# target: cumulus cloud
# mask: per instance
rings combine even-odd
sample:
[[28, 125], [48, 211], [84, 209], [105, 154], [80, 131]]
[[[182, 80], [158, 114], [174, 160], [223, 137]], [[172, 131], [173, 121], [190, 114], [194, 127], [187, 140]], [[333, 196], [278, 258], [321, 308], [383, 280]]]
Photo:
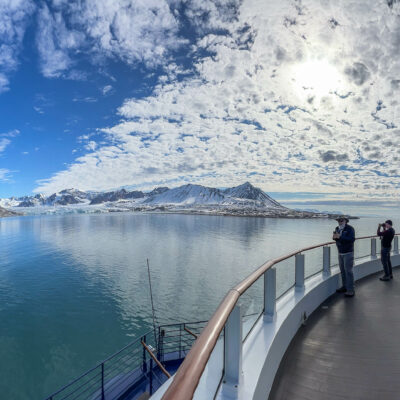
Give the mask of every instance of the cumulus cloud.
[[345, 73], [349, 78], [354, 83], [359, 86], [363, 85], [368, 79], [370, 75], [370, 74], [367, 68], [364, 64], [357, 62], [355, 62], [352, 66], [348, 67], [346, 67], [345, 72]]
[[9, 89], [9, 74], [16, 69], [18, 62], [18, 56], [22, 47], [22, 43], [29, 18], [34, 12], [35, 6], [32, 0], [14, 0], [12, 1], [0, 2], [0, 94]]
[[61, 11], [51, 11], [44, 2], [38, 13], [38, 22], [37, 45], [41, 60], [41, 70], [44, 76], [50, 78], [61, 77], [65, 72], [74, 64], [69, 54], [83, 45], [84, 35], [80, 32], [68, 29]]
[[179, 36], [179, 23], [167, 1], [163, 0], [90, 0], [78, 1], [54, 0], [49, 2], [50, 6], [43, 4], [38, 14], [39, 29], [37, 35], [37, 44], [41, 59], [41, 67], [43, 75], [50, 78], [59, 77], [74, 79], [82, 79], [82, 71], [69, 69], [88, 53], [92, 62], [96, 65], [103, 65], [107, 58], [117, 58], [129, 64], [142, 63], [150, 67], [154, 67], [166, 64], [171, 52], [188, 42]]
[[[102, 190], [132, 184], [146, 186], [169, 183], [194, 182], [218, 186], [230, 186], [248, 179], [267, 190], [292, 191], [310, 189], [324, 191], [341, 191], [345, 188], [354, 193], [373, 193], [379, 185], [385, 185], [388, 194], [395, 194], [400, 187], [398, 162], [400, 158], [399, 111], [397, 79], [400, 75], [399, 44], [400, 27], [398, 13], [384, 1], [339, 0], [327, 7], [325, 2], [313, 0], [285, 2], [278, 1], [244, 0], [229, 7], [228, 2], [221, 2], [231, 11], [223, 13], [210, 2], [187, 1], [176, 18], [168, 15], [166, 25], [177, 36], [178, 17], [194, 24], [197, 37], [192, 49], [194, 74], [164, 76], [148, 97], [126, 99], [119, 109], [120, 122], [116, 125], [100, 129], [102, 137], [87, 143], [88, 153], [78, 158], [66, 169], [39, 183], [37, 191], [52, 192], [68, 187]], [[90, 37], [101, 38], [99, 46], [110, 54], [118, 54], [129, 64], [140, 58], [147, 67], [153, 65], [154, 51], [146, 59], [140, 46], [136, 56], [127, 56], [128, 47], [115, 43], [99, 28]], [[377, 149], [390, 140], [391, 144], [383, 160]], [[109, 27], [109, 18], [97, 19]], [[100, 8], [95, 6], [92, 15], [98, 15]], [[178, 1], [170, 1], [171, 8], [177, 7]], [[102, 15], [115, 14], [106, 8]], [[322, 69], [325, 65], [330, 67], [328, 73]]]
[[349, 158], [347, 154], [345, 153], [337, 153], [334, 151], [330, 150], [325, 152], [320, 152], [320, 156], [321, 160], [325, 163], [332, 161], [343, 162], [349, 160]]

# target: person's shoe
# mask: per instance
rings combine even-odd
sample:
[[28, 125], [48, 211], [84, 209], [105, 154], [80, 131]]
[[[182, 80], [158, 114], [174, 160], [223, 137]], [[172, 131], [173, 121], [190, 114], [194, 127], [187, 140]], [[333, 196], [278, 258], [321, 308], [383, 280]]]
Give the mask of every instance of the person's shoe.
[[345, 293], [345, 297], [353, 297], [355, 294], [355, 292], [353, 291], [346, 291]]
[[382, 281], [389, 281], [391, 279], [390, 276], [385, 276], [378, 278]]
[[393, 279], [393, 275], [390, 275], [390, 279]]
[[340, 293], [345, 293], [347, 291], [345, 287], [342, 287], [335, 290], [337, 291], [335, 292]]

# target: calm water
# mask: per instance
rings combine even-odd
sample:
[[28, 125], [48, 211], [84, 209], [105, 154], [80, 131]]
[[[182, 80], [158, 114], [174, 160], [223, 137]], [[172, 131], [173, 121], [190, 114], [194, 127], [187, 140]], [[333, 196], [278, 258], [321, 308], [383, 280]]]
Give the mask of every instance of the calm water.
[[[173, 215], [102, 214], [12, 218], [0, 220], [1, 240], [0, 267], [0, 398], [40, 400], [151, 328], [151, 311], [147, 277], [146, 258], [150, 260], [155, 305], [160, 324], [208, 319], [228, 289], [269, 258], [280, 255], [297, 248], [330, 240], [335, 221], [325, 220], [299, 220]], [[373, 217], [352, 221], [358, 236], [374, 234], [377, 224], [382, 218]]]

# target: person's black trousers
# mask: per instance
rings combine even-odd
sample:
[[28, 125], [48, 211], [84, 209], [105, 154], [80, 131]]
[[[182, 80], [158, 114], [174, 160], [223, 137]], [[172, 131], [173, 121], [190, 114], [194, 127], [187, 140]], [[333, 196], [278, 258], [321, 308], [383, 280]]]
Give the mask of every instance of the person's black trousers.
[[385, 275], [389, 277], [392, 276], [392, 267], [390, 257], [390, 253], [391, 249], [390, 247], [388, 248], [382, 247], [381, 252], [381, 260], [383, 267]]

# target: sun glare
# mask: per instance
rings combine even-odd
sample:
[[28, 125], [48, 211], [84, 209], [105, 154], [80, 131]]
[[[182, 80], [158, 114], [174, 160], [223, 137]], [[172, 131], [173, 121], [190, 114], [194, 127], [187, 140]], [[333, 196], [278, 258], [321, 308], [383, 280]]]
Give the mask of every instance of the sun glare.
[[325, 60], [311, 60], [304, 63], [294, 66], [293, 74], [296, 90], [301, 97], [308, 96], [316, 96], [321, 97], [327, 95], [331, 92], [342, 89], [342, 81], [343, 79], [339, 71], [333, 66]]

